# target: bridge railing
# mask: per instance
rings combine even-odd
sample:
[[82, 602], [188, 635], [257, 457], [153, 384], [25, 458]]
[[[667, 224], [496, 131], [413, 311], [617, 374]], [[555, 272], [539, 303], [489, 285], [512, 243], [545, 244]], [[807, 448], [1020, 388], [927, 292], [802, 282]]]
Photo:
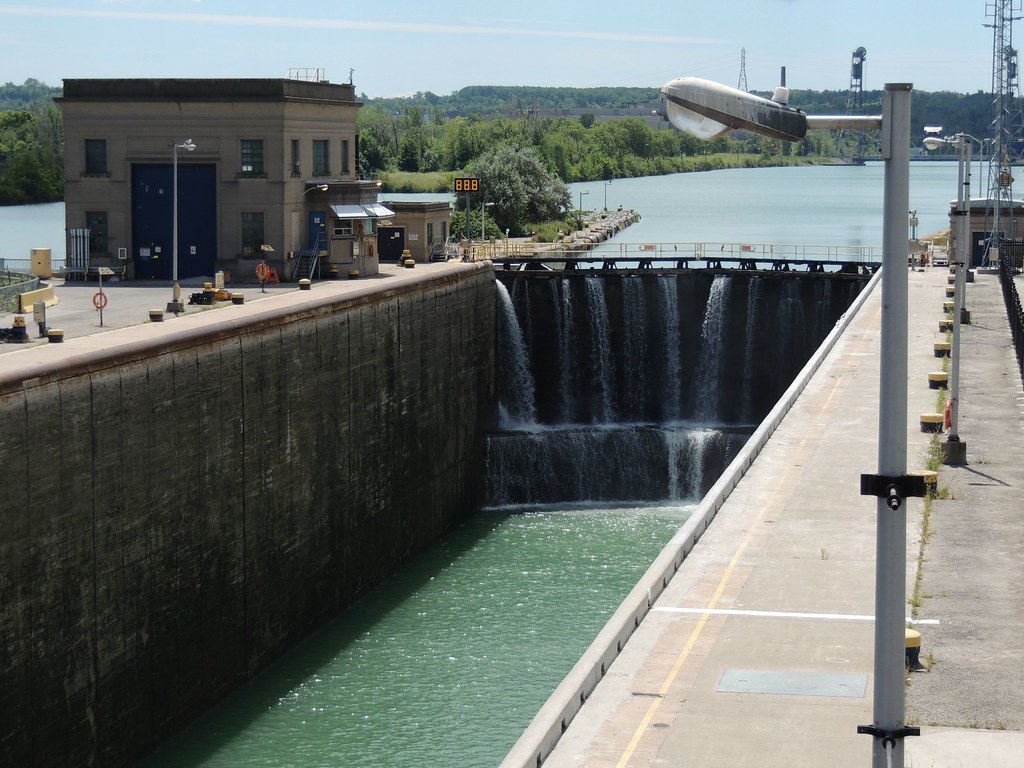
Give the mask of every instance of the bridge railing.
[[698, 266], [692, 262], [703, 262], [707, 265], [721, 266], [725, 263], [742, 268], [758, 269], [769, 268], [774, 264], [845, 265], [876, 267], [882, 263], [881, 247], [848, 245], [702, 242], [665, 242], [657, 243], [623, 242], [592, 244], [552, 244], [504, 240], [475, 245], [471, 256], [474, 260], [487, 259], [505, 263], [532, 261], [582, 265], [586, 262], [608, 263], [605, 268], [652, 267], [671, 267], [682, 261], [687, 266]]

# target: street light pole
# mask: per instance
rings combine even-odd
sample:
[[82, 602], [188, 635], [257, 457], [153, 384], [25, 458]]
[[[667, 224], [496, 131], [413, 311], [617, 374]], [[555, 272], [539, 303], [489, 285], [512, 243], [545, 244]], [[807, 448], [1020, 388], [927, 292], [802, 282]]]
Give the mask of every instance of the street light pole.
[[924, 494], [922, 478], [907, 476], [907, 340], [908, 290], [906, 213], [909, 209], [909, 163], [911, 84], [886, 84], [881, 116], [809, 116], [788, 106], [788, 90], [781, 86], [771, 100], [697, 78], [680, 78], [661, 87], [671, 123], [693, 135], [708, 141], [733, 129], [743, 129], [787, 141], [802, 141], [808, 129], [881, 130], [884, 165], [882, 300], [878, 445], [878, 475], [861, 475], [862, 494], [877, 496], [874, 664], [874, 724], [858, 727], [858, 732], [873, 735], [872, 768], [903, 766], [905, 736], [918, 734], [920, 729], [905, 726], [905, 689], [906, 525], [905, 497]]
[[197, 148], [190, 138], [181, 143], [171, 142], [172, 152], [172, 278], [172, 298], [165, 310], [170, 313], [178, 314], [184, 311], [178, 279], [178, 149], [183, 149], [190, 152]]
[[583, 217], [582, 200], [582, 196], [589, 195], [589, 191], [579, 191], [579, 215], [579, 224], [578, 229], [583, 230]]
[[[909, 208], [909, 165], [911, 84], [887, 84], [883, 95], [882, 144], [884, 171], [882, 301], [880, 361], [878, 477], [897, 480], [906, 476], [907, 458], [908, 286], [906, 212]], [[874, 723], [863, 731], [873, 735], [873, 768], [904, 764], [904, 736], [912, 733], [905, 728], [906, 533], [906, 490], [877, 498], [874, 672]]]
[[608, 186], [612, 183], [612, 180], [606, 180], [604, 184], [604, 210], [606, 211], [608, 210], [607, 195]]
[[930, 136], [922, 142], [927, 149], [932, 150], [944, 145], [956, 146], [958, 150], [958, 184], [955, 215], [956, 251], [954, 255], [954, 299], [952, 337], [950, 356], [950, 383], [949, 400], [950, 422], [947, 439], [942, 445], [943, 463], [949, 465], [966, 465], [966, 443], [959, 438], [959, 384], [961, 329], [966, 313], [966, 277], [970, 256], [970, 168], [974, 138], [964, 133], [959, 133], [952, 137], [942, 138]]
[[950, 465], [966, 465], [966, 443], [961, 440], [959, 434], [959, 378], [962, 325], [965, 308], [966, 277], [970, 256], [970, 165], [973, 146], [967, 135], [962, 133], [957, 136], [959, 155], [957, 223], [957, 250], [955, 266], [953, 323], [951, 353], [950, 426], [946, 441], [943, 445], [943, 463]]
[[493, 202], [485, 202], [481, 201], [481, 241], [486, 240], [485, 219], [485, 208], [494, 206], [496, 204]]

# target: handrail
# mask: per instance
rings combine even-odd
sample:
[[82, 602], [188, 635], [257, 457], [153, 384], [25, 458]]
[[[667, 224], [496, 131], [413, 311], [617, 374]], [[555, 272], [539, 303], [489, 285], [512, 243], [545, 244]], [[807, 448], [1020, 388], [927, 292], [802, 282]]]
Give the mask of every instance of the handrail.
[[1007, 263], [1007, 258], [999, 258], [999, 275], [1013, 343], [1021, 375], [1024, 379], [1024, 311], [1018, 291], [1013, 276], [1015, 270]]
[[545, 259], [569, 259], [575, 257], [584, 257], [591, 260], [615, 259], [636, 261], [650, 259], [659, 260], [718, 261], [773, 261], [875, 264], [882, 263], [882, 247], [829, 244], [806, 244], [719, 242], [661, 242], [545, 243], [505, 240], [492, 243], [476, 243], [476, 259], [487, 258], [494, 260], [534, 258]]

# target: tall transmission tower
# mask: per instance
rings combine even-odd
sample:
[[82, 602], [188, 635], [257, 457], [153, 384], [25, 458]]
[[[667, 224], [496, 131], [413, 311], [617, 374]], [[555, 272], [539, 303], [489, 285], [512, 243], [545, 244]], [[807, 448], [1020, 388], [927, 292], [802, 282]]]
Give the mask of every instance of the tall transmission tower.
[[1013, 162], [1023, 126], [1019, 101], [1017, 70], [1017, 53], [1012, 44], [1012, 23], [1020, 18], [1021, 0], [987, 0], [987, 13], [992, 19], [993, 39], [992, 70], [992, 101], [995, 114], [989, 159], [988, 184], [988, 197], [986, 205], [986, 221], [988, 235], [981, 261], [986, 265], [997, 254], [1002, 238], [1016, 238], [1012, 206]]
[[739, 79], [737, 89], [745, 92], [749, 90], [748, 87], [746, 72], [746, 55], [745, 48], [742, 48], [741, 50]]

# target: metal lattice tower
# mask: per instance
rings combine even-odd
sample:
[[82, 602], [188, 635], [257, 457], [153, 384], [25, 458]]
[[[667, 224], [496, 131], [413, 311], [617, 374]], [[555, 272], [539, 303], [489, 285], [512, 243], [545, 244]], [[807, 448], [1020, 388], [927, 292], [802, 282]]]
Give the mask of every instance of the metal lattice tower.
[[863, 76], [864, 64], [867, 52], [863, 45], [852, 52], [851, 64], [850, 95], [848, 105], [848, 114], [858, 114], [862, 113], [864, 100], [863, 95], [864, 90], [863, 85]]
[[746, 72], [746, 55], [745, 48], [741, 48], [740, 69], [737, 89], [742, 91], [747, 92], [748, 88]]
[[[853, 51], [851, 61], [851, 70], [849, 94], [846, 111], [847, 115], [861, 115], [864, 111], [864, 63], [866, 59], [866, 49], [862, 46]], [[862, 165], [864, 158], [865, 133], [860, 130], [857, 134], [857, 150], [853, 162]], [[841, 150], [846, 131], [842, 130], [837, 137], [837, 146]]]
[[992, 76], [992, 101], [995, 114], [989, 159], [988, 196], [986, 207], [986, 225], [989, 233], [982, 262], [988, 265], [990, 250], [998, 249], [1003, 238], [1016, 238], [1012, 206], [1013, 160], [1016, 153], [1015, 142], [1020, 138], [1022, 127], [1017, 74], [1017, 53], [1012, 44], [1012, 23], [1021, 17], [1013, 15], [1021, 11], [1021, 0], [988, 0], [987, 13], [992, 19], [993, 37]]

